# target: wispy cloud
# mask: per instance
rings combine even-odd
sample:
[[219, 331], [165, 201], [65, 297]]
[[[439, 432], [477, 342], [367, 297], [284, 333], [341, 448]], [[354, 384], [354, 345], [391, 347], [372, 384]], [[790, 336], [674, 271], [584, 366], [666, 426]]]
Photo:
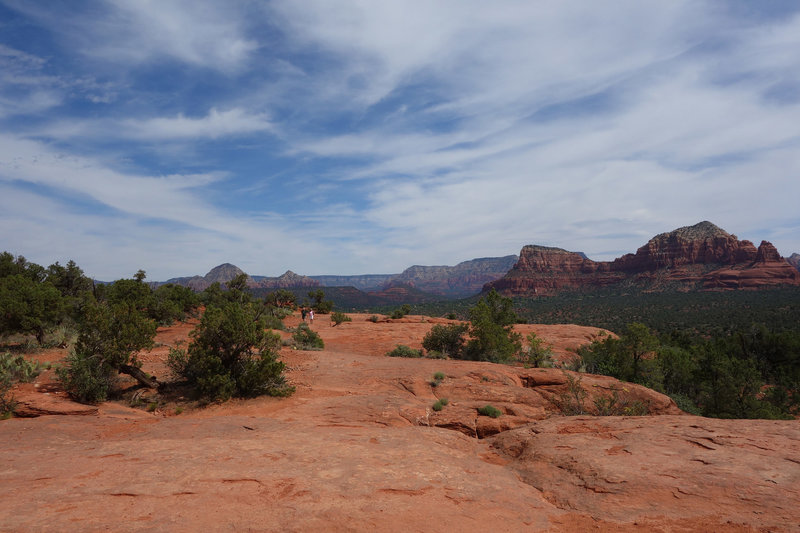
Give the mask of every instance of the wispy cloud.
[[[529, 242], [560, 246], [603, 259], [634, 250], [653, 234], [708, 219], [745, 239], [773, 238], [783, 254], [800, 250], [800, 229], [793, 200], [800, 197], [799, 165], [800, 79], [800, 8], [682, 0], [658, 3], [623, 0], [607, 3], [506, 1], [490, 4], [478, 0], [342, 2], [276, 0], [268, 3], [96, 0], [73, 7], [6, 0], [1, 4], [34, 38], [19, 30], [0, 40], [0, 182], [8, 194], [64, 212], [89, 242], [109, 242], [111, 232], [91, 233], [91, 224], [115, 229], [130, 226], [149, 238], [125, 237], [112, 246], [183, 267], [186, 259], [232, 261], [254, 273], [277, 274], [288, 268], [305, 273], [393, 272], [414, 263], [445, 264], [481, 256], [510, 254]], [[82, 212], [83, 201], [99, 212]]]

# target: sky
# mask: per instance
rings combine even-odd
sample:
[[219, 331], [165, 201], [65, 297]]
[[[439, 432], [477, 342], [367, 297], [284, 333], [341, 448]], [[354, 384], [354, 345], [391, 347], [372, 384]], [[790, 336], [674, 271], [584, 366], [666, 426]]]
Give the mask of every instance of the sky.
[[294, 0], [113, 0], [53, 1], [0, 0], [0, 248], [43, 265], [73, 260], [95, 279], [116, 280], [144, 268], [150, 281], [204, 273], [227, 261], [254, 275], [277, 276], [290, 269], [303, 275], [397, 273], [412, 265], [453, 265], [472, 258], [514, 255], [526, 244], [557, 246], [605, 261], [634, 251], [654, 235], [708, 219], [741, 239], [771, 241], [785, 257], [800, 249], [800, 3], [793, 1], [672, 1]]

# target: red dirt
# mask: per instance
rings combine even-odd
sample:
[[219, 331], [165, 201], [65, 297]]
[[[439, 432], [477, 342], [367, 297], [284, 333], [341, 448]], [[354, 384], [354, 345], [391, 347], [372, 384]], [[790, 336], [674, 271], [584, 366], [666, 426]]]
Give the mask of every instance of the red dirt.
[[[669, 399], [643, 388], [604, 377], [580, 376], [588, 411], [594, 398], [616, 389], [621, 397], [648, 404], [653, 417], [563, 417], [556, 408], [557, 400], [570, 390], [566, 374], [556, 369], [524, 369], [487, 363], [384, 357], [399, 342], [416, 348], [435, 319], [415, 317], [376, 323], [354, 313], [352, 322], [331, 327], [327, 316], [317, 317], [313, 326], [327, 343], [324, 351], [281, 350], [290, 381], [298, 388], [292, 397], [239, 400], [176, 414], [174, 404], [151, 413], [109, 401], [87, 415], [17, 418], [0, 422], [0, 531], [191, 531], [202, 530], [319, 531], [792, 531], [800, 528], [800, 427], [797, 422], [725, 421], [682, 415]], [[536, 331], [562, 356], [600, 330], [575, 326], [520, 326], [520, 332]], [[160, 329], [155, 350], [141, 356], [144, 370], [164, 379], [167, 349], [186, 339], [191, 324]], [[16, 390], [30, 409], [47, 402], [82, 409], [53, 388], [51, 370], [34, 383]], [[490, 403], [505, 413], [498, 419], [478, 416], [476, 408]], [[444, 396], [450, 401], [438, 414], [430, 406]], [[446, 374], [439, 386], [430, 386], [435, 372]], [[54, 352], [32, 357], [55, 358]]]

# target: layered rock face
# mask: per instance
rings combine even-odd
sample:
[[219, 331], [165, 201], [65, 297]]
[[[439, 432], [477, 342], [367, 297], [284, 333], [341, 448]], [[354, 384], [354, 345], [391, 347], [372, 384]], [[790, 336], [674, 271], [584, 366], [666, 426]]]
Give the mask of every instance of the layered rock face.
[[514, 254], [505, 257], [493, 258], [481, 258], [463, 262], [453, 266], [412, 266], [399, 275], [392, 278], [391, 283], [395, 284], [400, 283], [409, 285], [426, 292], [454, 297], [468, 296], [480, 292], [484, 284], [500, 279], [513, 267], [518, 258]]
[[684, 290], [699, 289], [734, 289], [781, 285], [800, 285], [800, 272], [781, 256], [771, 243], [763, 241], [757, 249], [751, 241], [741, 240], [707, 221], [655, 236], [634, 254], [628, 254], [610, 262], [595, 262], [578, 253], [542, 246], [525, 246], [516, 265], [504, 278], [486, 285], [486, 290], [493, 288], [506, 295], [549, 295], [559, 291], [610, 286], [636, 286], [652, 290], [675, 288]]

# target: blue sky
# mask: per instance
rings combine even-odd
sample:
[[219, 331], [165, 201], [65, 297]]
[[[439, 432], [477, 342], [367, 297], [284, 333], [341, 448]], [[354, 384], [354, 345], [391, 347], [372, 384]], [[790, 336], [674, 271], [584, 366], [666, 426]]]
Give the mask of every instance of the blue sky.
[[800, 6], [797, 2], [701, 1], [379, 1], [172, 1], [162, 0], [48, 1], [0, 0], [0, 248], [42, 264], [73, 259], [90, 275], [104, 280], [130, 276], [142, 267], [150, 280], [204, 273], [217, 264], [231, 262], [257, 275], [396, 273], [413, 264], [453, 264], [473, 258], [517, 253], [524, 244], [544, 244], [582, 252], [604, 261], [635, 250], [655, 234], [708, 219], [743, 239], [772, 241], [784, 256], [800, 250]]

